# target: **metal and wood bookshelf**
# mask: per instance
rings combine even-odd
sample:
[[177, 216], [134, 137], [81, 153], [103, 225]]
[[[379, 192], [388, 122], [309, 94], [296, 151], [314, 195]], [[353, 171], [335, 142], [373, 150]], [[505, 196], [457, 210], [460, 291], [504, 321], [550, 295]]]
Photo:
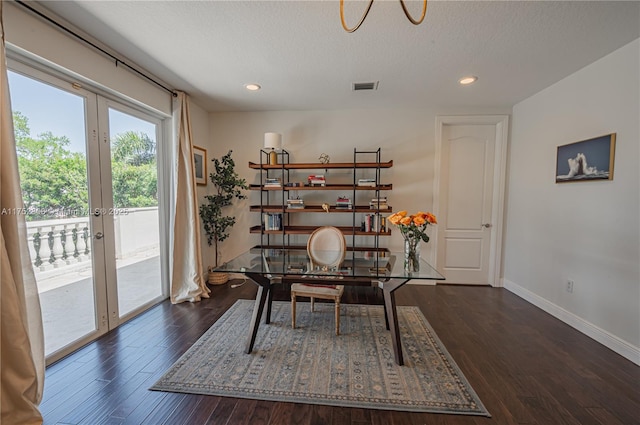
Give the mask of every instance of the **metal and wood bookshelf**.
[[[296, 247], [304, 248], [303, 244], [291, 243], [291, 235], [308, 235], [321, 225], [292, 224], [291, 215], [299, 218], [308, 213], [339, 214], [342, 218], [346, 212], [352, 215], [351, 225], [336, 225], [330, 222], [323, 225], [335, 225], [348, 238], [348, 250], [381, 250], [379, 238], [391, 234], [388, 224], [382, 229], [383, 216], [392, 213], [391, 205], [381, 209], [369, 204], [355, 204], [356, 196], [366, 191], [370, 192], [374, 199], [380, 199], [380, 194], [393, 190], [392, 184], [381, 183], [382, 170], [393, 167], [393, 161], [381, 162], [381, 148], [374, 151], [360, 151], [354, 149], [353, 162], [325, 163], [290, 163], [289, 154], [285, 149], [278, 153], [278, 164], [269, 164], [269, 152], [260, 150], [260, 163], [249, 162], [249, 168], [260, 171], [259, 183], [250, 185], [251, 190], [260, 192], [259, 203], [250, 206], [250, 211], [261, 213], [261, 224], [250, 227], [250, 233], [261, 235], [260, 246], [265, 248]], [[338, 207], [335, 203], [314, 203], [295, 208], [289, 207], [287, 201], [292, 193], [297, 191], [334, 192], [351, 192], [353, 204], [351, 208]], [[352, 182], [328, 183], [321, 186], [302, 185], [288, 186], [292, 183], [291, 174], [305, 170], [351, 170]], [[271, 214], [281, 214], [281, 228], [277, 230], [265, 230], [265, 217]], [[377, 227], [375, 231], [366, 231], [361, 228], [360, 218], [370, 214], [376, 221]], [[370, 170], [374, 176], [369, 179], [373, 181], [369, 186], [359, 186], [357, 174], [360, 170]], [[371, 237], [370, 242], [358, 245], [355, 237]], [[278, 178], [282, 184], [278, 187], [265, 186], [265, 182], [271, 182]]]

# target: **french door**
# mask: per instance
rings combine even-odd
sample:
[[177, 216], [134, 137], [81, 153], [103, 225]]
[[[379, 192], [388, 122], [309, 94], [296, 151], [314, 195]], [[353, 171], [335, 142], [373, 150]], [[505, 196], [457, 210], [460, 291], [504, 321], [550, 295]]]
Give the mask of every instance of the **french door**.
[[158, 175], [158, 156], [161, 152], [162, 122], [159, 117], [88, 90], [77, 83], [65, 81], [18, 63], [10, 62], [9, 81], [21, 180], [31, 256], [42, 305], [47, 363], [54, 361], [167, 297], [165, 250], [161, 239], [162, 217], [159, 206], [162, 201]]

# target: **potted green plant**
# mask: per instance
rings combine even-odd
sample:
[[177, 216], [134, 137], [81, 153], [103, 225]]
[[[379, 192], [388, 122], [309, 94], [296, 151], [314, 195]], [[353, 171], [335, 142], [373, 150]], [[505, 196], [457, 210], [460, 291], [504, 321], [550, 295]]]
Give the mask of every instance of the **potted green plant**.
[[[220, 251], [219, 244], [228, 238], [230, 228], [234, 226], [237, 219], [233, 216], [225, 215], [224, 209], [232, 204], [235, 199], [246, 199], [241, 190], [247, 190], [248, 186], [245, 179], [241, 179], [235, 171], [235, 164], [231, 156], [232, 150], [220, 158], [213, 158], [214, 170], [209, 175], [210, 181], [214, 186], [216, 194], [204, 196], [207, 202], [200, 206], [199, 213], [202, 220], [209, 245], [215, 248], [215, 267], [219, 266]], [[210, 266], [208, 280], [212, 284], [224, 284], [228, 279], [228, 273], [212, 273]]]

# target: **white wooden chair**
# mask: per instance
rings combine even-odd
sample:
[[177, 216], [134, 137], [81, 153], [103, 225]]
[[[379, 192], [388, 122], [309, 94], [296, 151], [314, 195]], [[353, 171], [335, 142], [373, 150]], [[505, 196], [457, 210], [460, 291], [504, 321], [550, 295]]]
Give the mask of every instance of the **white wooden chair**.
[[[339, 267], [345, 258], [346, 248], [346, 244], [345, 237], [339, 229], [331, 226], [325, 226], [317, 229], [310, 235], [307, 245], [307, 249], [310, 261], [310, 265], [312, 269], [319, 268], [324, 268], [328, 270], [335, 267]], [[311, 311], [314, 312], [314, 298], [334, 300], [335, 304], [335, 333], [339, 336], [340, 324], [340, 300], [344, 290], [344, 285], [314, 285], [298, 283], [293, 283], [291, 289], [292, 328], [296, 328], [296, 296], [310, 297], [311, 301]]]

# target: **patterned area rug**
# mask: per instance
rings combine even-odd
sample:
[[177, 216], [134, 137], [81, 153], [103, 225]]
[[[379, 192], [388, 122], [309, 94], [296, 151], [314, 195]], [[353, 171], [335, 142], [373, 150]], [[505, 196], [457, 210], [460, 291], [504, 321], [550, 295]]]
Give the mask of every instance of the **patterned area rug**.
[[310, 313], [309, 303], [298, 303], [297, 329], [291, 329], [290, 303], [286, 302], [273, 302], [271, 325], [260, 325], [253, 353], [244, 353], [254, 300], [238, 300], [163, 376], [151, 389], [175, 392], [377, 409], [490, 416], [473, 390], [423, 315], [417, 307], [398, 307], [399, 323], [406, 365], [398, 366], [394, 360], [389, 331], [385, 327], [383, 306], [354, 305], [342, 304], [341, 336], [334, 336], [334, 303], [316, 303], [316, 312]]

